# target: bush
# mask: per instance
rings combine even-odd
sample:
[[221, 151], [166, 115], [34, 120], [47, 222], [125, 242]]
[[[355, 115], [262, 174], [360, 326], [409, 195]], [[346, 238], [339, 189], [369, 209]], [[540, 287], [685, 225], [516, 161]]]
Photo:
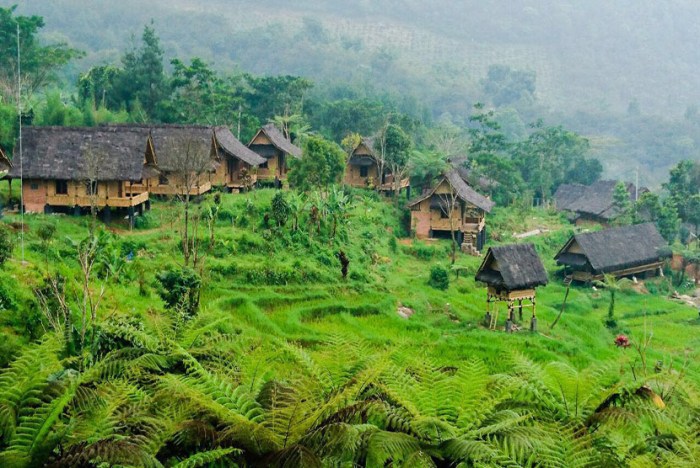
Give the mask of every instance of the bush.
[[158, 291], [159, 294], [166, 304], [168, 308], [179, 311], [187, 319], [193, 317], [197, 312], [199, 305], [201, 283], [201, 279], [194, 270], [187, 268], [181, 269], [173, 269], [162, 272], [157, 275], [157, 279], [161, 286]]
[[435, 247], [423, 244], [424, 243], [415, 242], [409, 246], [401, 246], [404, 253], [411, 255], [421, 260], [430, 260], [438, 254], [438, 251]]
[[390, 252], [394, 254], [398, 252], [398, 244], [397, 240], [395, 236], [391, 236], [389, 239], [389, 243], [388, 244]]
[[447, 290], [449, 287], [449, 274], [447, 269], [439, 265], [436, 265], [431, 268], [430, 274], [430, 278], [428, 284], [432, 287], [436, 289], [443, 290]]
[[145, 212], [144, 213], [134, 218], [134, 229], [152, 229], [158, 227], [158, 221], [151, 212]]
[[4, 264], [11, 256], [13, 247], [12, 240], [9, 232], [7, 229], [0, 227], [0, 265]]

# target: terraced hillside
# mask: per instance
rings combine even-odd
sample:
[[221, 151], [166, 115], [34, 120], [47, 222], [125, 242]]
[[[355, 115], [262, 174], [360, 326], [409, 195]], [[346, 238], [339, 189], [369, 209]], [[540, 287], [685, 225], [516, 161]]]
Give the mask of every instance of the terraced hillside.
[[[448, 240], [426, 244], [404, 239], [398, 210], [372, 193], [352, 192], [333, 238], [327, 212], [318, 224], [311, 208], [322, 202], [312, 196], [280, 228], [268, 222], [273, 191], [263, 190], [247, 195], [223, 195], [211, 232], [203, 222], [200, 229], [202, 259], [197, 268], [203, 281], [198, 312], [191, 316], [159, 299], [157, 274], [182, 264], [180, 249], [181, 206], [159, 201], [133, 232], [115, 223], [108, 253], [101, 261], [113, 274], [100, 269], [92, 280], [95, 290], [106, 287], [89, 347], [67, 356], [64, 329], [53, 330], [40, 311], [32, 291], [42, 288], [47, 274], [62, 274], [74, 319], [79, 320], [80, 272], [72, 242], [86, 237], [88, 219], [38, 215], [26, 216], [26, 264], [21, 264], [19, 246], [0, 272], [3, 335], [0, 397], [3, 462], [19, 466], [42, 462], [73, 464], [96, 462], [150, 466], [211, 462], [287, 466], [334, 464], [433, 466], [437, 463], [525, 464], [535, 461], [544, 466], [627, 464], [692, 465], [700, 454], [696, 431], [700, 380], [696, 310], [668, 299], [668, 278], [648, 281], [645, 288], [625, 286], [616, 298], [617, 330], [604, 327], [610, 296], [605, 290], [574, 286], [561, 322], [550, 330], [566, 293], [551, 258], [572, 229], [556, 215], [541, 211], [498, 210], [490, 221], [491, 237], [510, 242], [515, 231], [546, 227], [548, 233], [532, 238], [549, 271], [551, 283], [537, 292], [540, 333], [491, 331], [482, 326], [485, 292], [472, 278], [481, 259], [460, 255], [446, 291], [428, 286], [431, 267], [450, 264]], [[59, 230], [48, 245], [39, 240], [40, 227], [53, 222]], [[348, 279], [343, 280], [336, 255], [342, 249], [350, 260]], [[614, 346], [617, 333], [627, 334], [633, 346], [626, 348]], [[214, 204], [209, 198], [194, 209], [206, 213]], [[16, 215], [3, 220], [17, 228]], [[413, 313], [397, 314], [399, 303]]]

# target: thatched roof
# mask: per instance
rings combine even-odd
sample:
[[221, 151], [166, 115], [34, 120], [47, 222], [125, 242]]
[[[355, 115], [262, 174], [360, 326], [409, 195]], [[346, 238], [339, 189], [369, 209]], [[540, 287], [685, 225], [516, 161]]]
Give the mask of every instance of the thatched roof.
[[217, 143], [220, 149], [231, 156], [235, 157], [253, 166], [258, 166], [266, 161], [266, 160], [251, 150], [238, 140], [227, 127], [219, 126], [214, 129], [215, 137]]
[[513, 244], [501, 246], [490, 247], [476, 275], [476, 280], [498, 288], [504, 288], [511, 291], [515, 290], [530, 289], [548, 284], [548, 277], [545, 269], [535, 249], [533, 244]]
[[[596, 232], [575, 234], [557, 254], [555, 258], [560, 265], [582, 266], [589, 262], [593, 271], [599, 273], [607, 273], [635, 267], [659, 261], [670, 256], [667, 243], [659, 233], [654, 223], [641, 224], [608, 229]], [[573, 253], [568, 250], [575, 244], [579, 246], [582, 253]]]
[[272, 123], [268, 123], [259, 130], [248, 145], [250, 147], [259, 134], [262, 133], [268, 138], [273, 146], [279, 150], [294, 157], [299, 158], [302, 156], [302, 150], [290, 142], [277, 127]]
[[[596, 182], [589, 186], [583, 186], [579, 184], [566, 184], [559, 187], [554, 196], [555, 201], [557, 205], [557, 209], [571, 211], [575, 212], [581, 215], [586, 215], [596, 217], [605, 220], [609, 220], [613, 219], [618, 215], [617, 210], [614, 206], [614, 199], [613, 194], [618, 181], [610, 180], [603, 180]], [[635, 184], [627, 183], [625, 184], [630, 195], [630, 200], [635, 202]], [[639, 189], [639, 195], [649, 191], [643, 187]]]
[[[148, 138], [148, 129], [140, 127], [25, 127], [23, 131], [23, 150], [22, 161], [23, 177], [27, 179], [60, 180], [83, 180], [94, 179], [104, 181], [122, 181], [126, 180], [137, 181], [148, 176], [145, 172], [150, 169], [144, 165], [145, 154]], [[10, 171], [9, 178], [20, 178], [19, 164], [15, 164]]]
[[[347, 163], [358, 166], [370, 166], [375, 164], [378, 162], [374, 147], [374, 138], [363, 137], [354, 149]], [[366, 148], [367, 153], [357, 154], [355, 152], [362, 147]]]
[[557, 210], [561, 210], [572, 211], [571, 206], [575, 203], [582, 197], [583, 197], [587, 189], [587, 186], [575, 183], [573, 184], [563, 184], [558, 187], [553, 196]]
[[498, 186], [498, 182], [490, 178], [480, 175], [475, 174], [474, 170], [468, 167], [467, 168], [468, 157], [464, 156], [453, 156], [449, 158], [449, 162], [453, 168], [457, 170], [459, 174], [469, 185], [473, 185], [482, 190], [486, 191]]
[[[150, 129], [150, 134], [156, 157], [158, 168], [165, 171], [173, 171], [178, 170], [178, 161], [183, 160], [180, 156], [183, 151], [189, 151], [192, 158], [198, 160], [211, 155], [214, 132], [212, 127], [196, 125], [147, 125], [146, 128]], [[212, 170], [214, 167], [214, 161], [212, 157]]]
[[1, 147], [0, 148], [0, 172], [8, 171], [12, 166], [11, 162], [7, 157], [5, 153]]
[[495, 205], [495, 203], [477, 192], [468, 185], [455, 169], [450, 169], [444, 175], [432, 189], [425, 192], [420, 196], [408, 202], [408, 207], [413, 206], [432, 196], [443, 181], [447, 181], [453, 189], [457, 197], [463, 201], [471, 204], [489, 213]]

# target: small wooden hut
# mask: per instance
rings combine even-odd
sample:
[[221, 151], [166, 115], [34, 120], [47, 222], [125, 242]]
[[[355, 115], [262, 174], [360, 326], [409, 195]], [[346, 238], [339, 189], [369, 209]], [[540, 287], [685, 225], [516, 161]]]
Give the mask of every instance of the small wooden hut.
[[485, 216], [494, 206], [493, 202], [470, 187], [459, 174], [456, 169], [451, 169], [445, 173], [431, 189], [427, 190], [420, 196], [408, 202], [408, 206], [411, 211], [411, 226], [418, 238], [431, 238], [443, 235], [450, 235], [453, 230], [457, 233], [458, 241], [464, 251], [476, 254], [484, 247], [486, 233]]
[[661, 271], [664, 260], [671, 256], [667, 243], [660, 234], [653, 223], [634, 225], [608, 229], [596, 232], [574, 234], [556, 255], [555, 259], [559, 265], [565, 266], [565, 274], [574, 280], [584, 282], [603, 279], [605, 274], [609, 274], [619, 277], [638, 275], [649, 276]]
[[23, 132], [23, 165], [13, 165], [8, 175], [9, 179], [23, 179], [22, 191], [25, 211], [36, 212], [71, 211], [76, 214], [88, 208], [94, 207], [101, 210], [105, 219], [111, 218], [111, 210], [126, 210], [132, 222], [135, 213], [149, 207], [149, 193], [136, 190], [134, 186], [144, 179], [152, 177], [158, 173], [154, 160], [146, 148], [148, 131], [140, 128], [120, 129], [105, 127], [26, 127]]
[[[376, 189], [382, 192], [389, 192], [394, 190], [394, 178], [390, 171], [386, 167], [382, 170], [379, 163], [380, 159], [377, 156], [374, 149], [374, 140], [370, 138], [363, 138], [355, 148], [348, 159], [344, 177], [344, 184], [354, 187]], [[410, 189], [410, 179], [407, 177], [400, 181], [398, 187], [400, 191], [404, 189]]]
[[531, 330], [535, 332], [537, 327], [536, 310], [536, 287], [547, 285], [548, 279], [546, 271], [535, 249], [533, 244], [514, 244], [488, 248], [489, 249], [476, 275], [476, 280], [487, 284], [487, 309], [485, 320], [491, 329], [495, 329], [498, 318], [498, 303], [506, 303], [507, 312], [506, 331], [510, 332], [515, 321], [515, 311], [517, 307], [521, 321], [524, 307], [532, 307]]
[[287, 157], [301, 158], [302, 150], [290, 142], [279, 129], [274, 124], [270, 123], [260, 128], [247, 146], [252, 150], [267, 161], [259, 165], [258, 173], [258, 180], [274, 181], [278, 184], [287, 179]]

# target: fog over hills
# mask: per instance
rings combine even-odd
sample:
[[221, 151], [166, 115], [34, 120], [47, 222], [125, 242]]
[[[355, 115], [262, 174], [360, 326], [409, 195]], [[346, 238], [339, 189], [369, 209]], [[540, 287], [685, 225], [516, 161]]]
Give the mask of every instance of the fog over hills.
[[[266, 43], [280, 47], [274, 40], [274, 29], [293, 30], [318, 25], [324, 29], [316, 47], [330, 49], [335, 41], [345, 41], [346, 49], [384, 50], [401, 63], [428, 72], [440, 73], [436, 67], [448, 65], [466, 81], [478, 82], [491, 64], [503, 64], [536, 72], [538, 98], [555, 108], [624, 109], [635, 99], [645, 111], [682, 114], [689, 103], [700, 101], [700, 92], [696, 75], [700, 59], [700, 3], [688, 0], [661, 2], [650, 0], [588, 0], [584, 2], [551, 0], [437, 1], [428, 2], [387, 0], [371, 1], [239, 1], [206, 0], [91, 2], [72, 0], [29, 0], [21, 2], [20, 10], [50, 17], [46, 29], [49, 36], [62, 37], [90, 52], [87, 62], [116, 57], [131, 33], [138, 33], [144, 23], [153, 18], [164, 42], [173, 52], [203, 56], [223, 67], [237, 63], [243, 68], [261, 72], [305, 74], [317, 79], [332, 75], [334, 71], [303, 57], [318, 51], [309, 50], [306, 41], [286, 43], [287, 59], [272, 61], [279, 54], [253, 56], [240, 49], [239, 33], [248, 31], [260, 40], [256, 52], [262, 52]], [[355, 66], [370, 65], [361, 61]]]
[[[72, 65], [71, 77], [93, 64], [117, 62], [132, 35], [139, 36], [144, 24], [152, 20], [169, 57], [201, 57], [221, 70], [242, 70], [258, 73], [302, 75], [313, 79], [319, 88], [331, 89], [336, 98], [367, 93], [391, 93], [404, 99], [404, 108], [436, 118], [466, 119], [474, 102], [484, 100], [484, 81], [491, 65], [504, 65], [535, 75], [534, 102], [512, 103], [525, 124], [543, 115], [550, 123], [562, 123], [590, 137], [610, 176], [628, 174], [632, 166], [641, 165], [643, 181], [658, 183], [657, 171], [666, 172], [671, 163], [683, 157], [699, 158], [700, 131], [663, 127], [696, 115], [700, 97], [697, 74], [700, 62], [700, 2], [689, 0], [585, 0], [436, 0], [429, 2], [413, 0], [350, 0], [342, 1], [160, 0], [142, 1], [28, 0], [20, 2], [19, 13], [43, 15], [46, 19], [45, 38], [65, 41], [87, 52], [86, 57]], [[616, 129], [615, 115], [636, 118], [624, 130]], [[659, 132], [652, 139], [649, 126]], [[0, 0], [0, 6], [17, 2]], [[631, 142], [631, 133], [641, 137]]]

